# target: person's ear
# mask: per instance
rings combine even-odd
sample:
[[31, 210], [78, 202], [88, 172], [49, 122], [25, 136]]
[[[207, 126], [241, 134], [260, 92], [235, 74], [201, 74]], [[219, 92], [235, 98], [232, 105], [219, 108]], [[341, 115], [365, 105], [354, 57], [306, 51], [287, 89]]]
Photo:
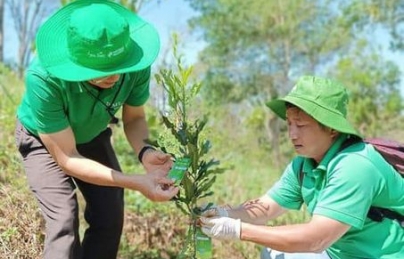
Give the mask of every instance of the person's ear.
[[332, 139], [333, 137], [333, 139], [337, 137], [339, 134], [339, 132], [334, 129], [330, 129], [330, 135]]

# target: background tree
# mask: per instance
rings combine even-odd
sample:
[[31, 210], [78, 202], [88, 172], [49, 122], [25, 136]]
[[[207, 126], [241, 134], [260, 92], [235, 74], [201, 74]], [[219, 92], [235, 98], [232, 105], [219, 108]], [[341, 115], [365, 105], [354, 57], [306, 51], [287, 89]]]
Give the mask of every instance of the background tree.
[[380, 25], [383, 29], [387, 30], [392, 37], [390, 43], [391, 50], [404, 50], [404, 2], [400, 0], [391, 0], [387, 1], [383, 0], [375, 0], [365, 1], [355, 0], [355, 6], [362, 10], [357, 10], [357, 15], [368, 22], [374, 23]]
[[[204, 83], [203, 92], [193, 104], [192, 115], [198, 116], [206, 111], [210, 113], [204, 136], [214, 144], [210, 154], [220, 158], [222, 164], [229, 169], [228, 173], [219, 175], [211, 190], [216, 193], [208, 202], [237, 204], [249, 197], [261, 195], [275, 182], [282, 171], [271, 160], [280, 163], [293, 154], [282, 133], [276, 140], [276, 131], [265, 134], [267, 127], [284, 132], [285, 124], [273, 118], [264, 104], [267, 100], [282, 94], [289, 89], [297, 77], [304, 73], [315, 73], [319, 75], [335, 77], [347, 85], [351, 94], [351, 120], [367, 134], [389, 137], [404, 141], [404, 124], [402, 108], [402, 95], [398, 93], [399, 73], [396, 65], [386, 57], [404, 50], [399, 44], [402, 33], [403, 2], [399, 0], [288, 1], [276, 0], [234, 1], [228, 0], [185, 0], [192, 4], [198, 15], [192, 22], [196, 35], [202, 36], [206, 47], [199, 59], [204, 61], [194, 65], [196, 78]], [[0, 66], [0, 93], [7, 98], [0, 98], [0, 146], [0, 258], [39, 258], [43, 247], [43, 226], [36, 203], [31, 194], [15, 147], [14, 132], [16, 107], [24, 89], [24, 83], [6, 66]], [[125, 192], [126, 215], [119, 259], [150, 259], [175, 258], [180, 249], [186, 229], [177, 223], [184, 222], [183, 215], [178, 216], [178, 209], [172, 204], [153, 204], [136, 192]], [[251, 243], [214, 243], [215, 257], [233, 259], [259, 258], [259, 249]], [[141, 172], [141, 165], [137, 163], [122, 131], [117, 128], [114, 143], [124, 172]], [[164, 96], [156, 94], [158, 87], [151, 86], [152, 98], [147, 109], [151, 135], [156, 138], [163, 130], [158, 118], [158, 110], [167, 107]], [[272, 224], [288, 224], [308, 221], [301, 213], [285, 215]], [[380, 37], [391, 37], [391, 48], [386, 53], [380, 45]], [[60, 6], [63, 1], [43, 0], [45, 6], [52, 10]], [[145, 10], [149, 1], [137, 1], [132, 10]], [[166, 58], [162, 67], [175, 69], [173, 59]], [[280, 159], [269, 154], [273, 147], [278, 148]], [[177, 5], [183, 1], [171, 0], [170, 4]], [[175, 17], [181, 25], [184, 17]], [[24, 0], [14, 2], [22, 6]], [[188, 44], [186, 39], [179, 49]], [[168, 18], [177, 14], [166, 13]], [[166, 53], [162, 50], [160, 57]]]
[[361, 132], [365, 132], [369, 137], [378, 135], [382, 132], [391, 132], [397, 125], [397, 118], [402, 117], [401, 113], [403, 109], [403, 101], [400, 92], [400, 79], [399, 81], [400, 72], [395, 64], [390, 61], [383, 60], [382, 56], [377, 50], [371, 49], [367, 51], [363, 51], [363, 47], [357, 46], [338, 61], [332, 74], [337, 78], [344, 82], [350, 90], [350, 105], [349, 110], [352, 111], [350, 120], [358, 126]]
[[50, 11], [54, 5], [48, 3], [52, 3], [52, 1], [48, 1], [46, 5], [44, 0], [5, 0], [10, 12], [10, 17], [12, 18], [15, 30], [17, 34], [18, 42], [18, 51], [17, 55], [16, 66], [17, 74], [22, 77], [25, 69], [30, 61], [31, 56], [33, 49], [33, 44], [37, 30], [43, 19]]
[[[138, 13], [140, 9], [149, 3], [155, 1], [159, 2], [162, 0], [115, 0], [115, 2], [119, 3], [124, 6], [128, 8], [130, 10], [136, 13]], [[60, 0], [60, 1], [62, 5], [66, 5], [66, 4], [74, 1], [76, 0]]]
[[[191, 20], [191, 24], [196, 31], [200, 32], [207, 45], [200, 55], [200, 59], [206, 67], [205, 76], [208, 82], [205, 93], [216, 106], [225, 104], [229, 110], [244, 111], [244, 116], [256, 116], [256, 106], [265, 107], [264, 103], [270, 99], [286, 93], [291, 87], [297, 77], [304, 74], [329, 75], [339, 76], [339, 73], [333, 73], [342, 58], [347, 58], [347, 54], [357, 55], [352, 49], [360, 45], [362, 52], [375, 46], [370, 37], [363, 37], [375, 25], [374, 21], [364, 17], [359, 11], [370, 9], [371, 3], [361, 4], [361, 1], [327, 1], [259, 0], [251, 2], [232, 0], [188, 0], [191, 6], [199, 12], [198, 16]], [[280, 131], [283, 130], [275, 117], [268, 115], [260, 116], [263, 122], [255, 121], [257, 140], [263, 139], [262, 132], [269, 132], [266, 138], [270, 140], [269, 148], [273, 150], [276, 156], [274, 160], [282, 162]], [[380, 74], [389, 74], [390, 82], [397, 82], [399, 74], [388, 73], [390, 67], [396, 67], [392, 63], [389, 67], [379, 66]], [[376, 88], [374, 93], [394, 96], [397, 92], [394, 83], [393, 87]], [[375, 67], [362, 66], [362, 75], [369, 80]], [[370, 87], [362, 81], [349, 82], [360, 89]], [[385, 60], [380, 52], [375, 52], [371, 55], [382, 64]], [[349, 57], [359, 64], [359, 56]], [[386, 7], [379, 6], [378, 12], [386, 11]], [[374, 101], [370, 109], [378, 109]], [[366, 44], [358, 44], [364, 40]], [[250, 108], [251, 114], [245, 110]], [[258, 146], [264, 142], [257, 142]]]
[[[59, 2], [52, 0], [0, 0], [0, 46], [0, 52], [1, 61], [3, 61], [3, 54], [2, 52], [4, 48], [3, 37], [3, 18], [5, 13], [4, 4], [10, 13], [10, 16], [13, 22], [14, 30], [17, 35], [18, 52], [17, 53], [15, 63], [15, 68], [19, 77], [22, 77], [25, 69], [31, 60], [32, 52], [33, 54], [35, 48], [34, 43], [36, 33], [40, 25], [47, 16], [61, 6], [68, 3], [72, 0], [61, 0]], [[119, 0], [118, 2], [125, 6], [132, 11], [137, 12], [148, 3], [152, 1], [160, 1], [158, 0]]]

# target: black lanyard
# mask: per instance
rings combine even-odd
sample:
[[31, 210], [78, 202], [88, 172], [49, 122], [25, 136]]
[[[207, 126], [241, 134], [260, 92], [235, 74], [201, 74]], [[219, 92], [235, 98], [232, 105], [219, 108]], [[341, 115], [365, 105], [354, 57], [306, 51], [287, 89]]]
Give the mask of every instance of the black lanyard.
[[85, 84], [81, 83], [84, 88], [86, 89], [87, 93], [91, 95], [94, 99], [100, 103], [105, 107], [108, 114], [110, 115], [111, 119], [110, 123], [113, 124], [117, 124], [119, 123], [119, 119], [112, 113], [113, 109], [112, 105], [113, 105], [119, 93], [120, 92], [125, 79], [125, 74], [123, 74], [122, 78], [118, 87], [118, 89], [115, 94], [112, 100], [108, 106], [103, 100], [102, 100], [97, 96], [90, 91]]

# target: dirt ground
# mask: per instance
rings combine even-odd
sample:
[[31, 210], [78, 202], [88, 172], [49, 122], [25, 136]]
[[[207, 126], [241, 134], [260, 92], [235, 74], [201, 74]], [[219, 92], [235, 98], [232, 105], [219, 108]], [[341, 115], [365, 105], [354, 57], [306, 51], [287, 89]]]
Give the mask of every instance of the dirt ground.
[[[37, 205], [31, 194], [26, 191], [19, 191], [12, 187], [4, 185], [0, 187], [0, 258], [5, 259], [40, 259], [42, 254], [44, 237], [44, 223]], [[187, 228], [187, 224], [183, 224], [184, 218], [182, 214], [151, 212], [145, 215], [138, 215], [130, 211], [126, 211], [125, 216], [125, 222], [119, 255], [117, 259], [175, 259], [183, 246]], [[247, 259], [258, 258], [259, 250], [256, 246], [250, 243], [240, 242], [221, 241], [213, 240], [213, 259]]]

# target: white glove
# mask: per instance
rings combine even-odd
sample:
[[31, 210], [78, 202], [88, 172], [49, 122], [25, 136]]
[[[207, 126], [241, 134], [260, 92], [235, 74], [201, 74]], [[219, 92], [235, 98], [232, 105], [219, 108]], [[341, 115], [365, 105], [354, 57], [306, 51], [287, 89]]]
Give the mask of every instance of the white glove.
[[204, 217], [218, 217], [216, 216], [223, 217], [227, 217], [229, 216], [228, 212], [226, 208], [221, 206], [212, 206], [212, 207], [202, 212], [201, 216]]
[[200, 219], [202, 232], [209, 236], [213, 238], [224, 240], [240, 240], [241, 224], [241, 219], [234, 219], [226, 217], [215, 217], [211, 218], [201, 217]]

